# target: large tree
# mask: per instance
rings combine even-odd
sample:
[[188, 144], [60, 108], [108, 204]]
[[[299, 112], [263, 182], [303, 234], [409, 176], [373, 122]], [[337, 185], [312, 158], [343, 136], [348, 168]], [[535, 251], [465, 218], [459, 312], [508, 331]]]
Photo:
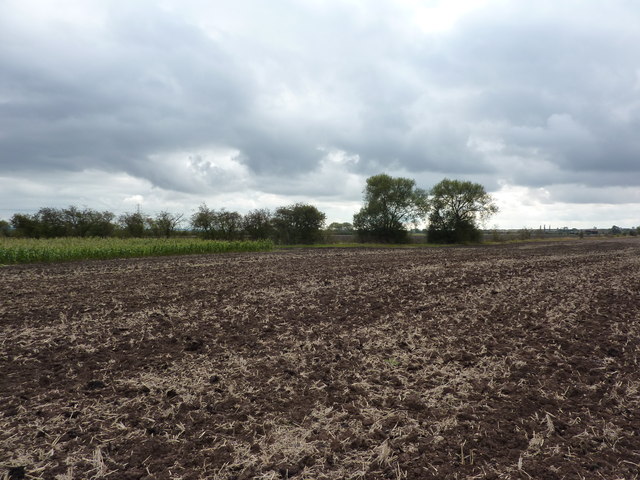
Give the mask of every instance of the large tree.
[[281, 243], [288, 244], [310, 244], [319, 241], [322, 237], [322, 229], [325, 223], [326, 215], [318, 210], [315, 206], [299, 203], [292, 205], [278, 208], [273, 216], [272, 223], [274, 227], [275, 231], [276, 240]]
[[243, 220], [242, 215], [234, 211], [228, 211], [224, 209], [216, 211], [215, 222], [215, 238], [222, 240], [237, 240], [242, 238]]
[[71, 206], [61, 211], [66, 227], [66, 235], [80, 237], [107, 237], [112, 236], [116, 228], [114, 221], [115, 216], [112, 212], [106, 211], [101, 212], [88, 208], [81, 210], [74, 206]]
[[214, 209], [209, 209], [205, 203], [204, 203], [199, 206], [198, 211], [191, 216], [191, 227], [200, 234], [202, 238], [209, 239], [214, 238], [215, 234], [216, 213]]
[[36, 215], [24, 214], [14, 214], [11, 219], [10, 222], [15, 231], [14, 234], [19, 237], [40, 238], [41, 234], [40, 223]]
[[272, 215], [268, 209], [255, 209], [246, 214], [243, 219], [243, 229], [246, 235], [252, 240], [261, 240], [270, 238], [273, 234]]
[[493, 199], [480, 184], [467, 181], [444, 179], [430, 190], [430, 199], [431, 211], [429, 218], [428, 241], [435, 243], [460, 243], [480, 241], [481, 237], [478, 225], [499, 210]]
[[146, 219], [145, 215], [139, 211], [131, 213], [129, 212], [121, 215], [118, 220], [121, 229], [124, 235], [130, 237], [144, 237], [147, 232], [146, 226], [149, 222]]
[[368, 178], [364, 193], [364, 205], [358, 213], [354, 215], [353, 225], [362, 240], [373, 240], [387, 242], [406, 242], [408, 238], [407, 224], [420, 220], [426, 217], [428, 210], [428, 196], [426, 191], [417, 188], [414, 180], [400, 177], [394, 178], [386, 174], [380, 174]]

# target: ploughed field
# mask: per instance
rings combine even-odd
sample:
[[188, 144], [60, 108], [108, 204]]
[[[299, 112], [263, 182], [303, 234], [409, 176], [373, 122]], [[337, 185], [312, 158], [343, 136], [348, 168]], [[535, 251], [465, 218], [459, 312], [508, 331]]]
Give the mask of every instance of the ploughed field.
[[0, 268], [0, 478], [110, 479], [339, 479], [638, 478], [640, 465], [640, 241], [619, 239], [439, 249], [334, 249], [96, 261]]

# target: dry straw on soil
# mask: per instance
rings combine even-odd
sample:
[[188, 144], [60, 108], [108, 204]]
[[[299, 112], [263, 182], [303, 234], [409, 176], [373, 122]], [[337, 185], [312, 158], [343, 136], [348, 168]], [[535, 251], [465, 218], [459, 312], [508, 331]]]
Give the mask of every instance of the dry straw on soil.
[[640, 370], [638, 364], [640, 296], [640, 243], [631, 240], [445, 249], [333, 250], [196, 256], [8, 267], [0, 268], [0, 477], [43, 479], [262, 479], [581, 478], [632, 479], [640, 472]]

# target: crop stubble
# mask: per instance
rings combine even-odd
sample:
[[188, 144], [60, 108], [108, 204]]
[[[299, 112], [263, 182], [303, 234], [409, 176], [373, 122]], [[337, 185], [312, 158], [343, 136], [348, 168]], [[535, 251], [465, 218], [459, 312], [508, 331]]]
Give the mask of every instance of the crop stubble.
[[169, 479], [384, 478], [636, 478], [640, 468], [640, 372], [638, 362], [640, 331], [640, 243], [631, 239], [470, 248], [318, 250], [81, 262], [53, 265], [12, 266], [0, 269], [0, 410], [0, 477], [57, 478]]

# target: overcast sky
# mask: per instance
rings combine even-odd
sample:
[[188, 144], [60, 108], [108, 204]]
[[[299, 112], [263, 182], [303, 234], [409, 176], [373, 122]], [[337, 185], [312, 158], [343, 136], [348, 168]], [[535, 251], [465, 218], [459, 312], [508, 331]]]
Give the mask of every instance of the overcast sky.
[[366, 177], [383, 172], [412, 178], [425, 189], [446, 177], [481, 182], [495, 197], [501, 210], [487, 227], [640, 226], [640, 3], [634, 0], [466, 0], [133, 0], [0, 0], [0, 219], [46, 206], [83, 206], [120, 213], [140, 208], [151, 215], [163, 209], [190, 215], [200, 203], [241, 212], [308, 201], [327, 213], [329, 221], [350, 221], [360, 206]]

